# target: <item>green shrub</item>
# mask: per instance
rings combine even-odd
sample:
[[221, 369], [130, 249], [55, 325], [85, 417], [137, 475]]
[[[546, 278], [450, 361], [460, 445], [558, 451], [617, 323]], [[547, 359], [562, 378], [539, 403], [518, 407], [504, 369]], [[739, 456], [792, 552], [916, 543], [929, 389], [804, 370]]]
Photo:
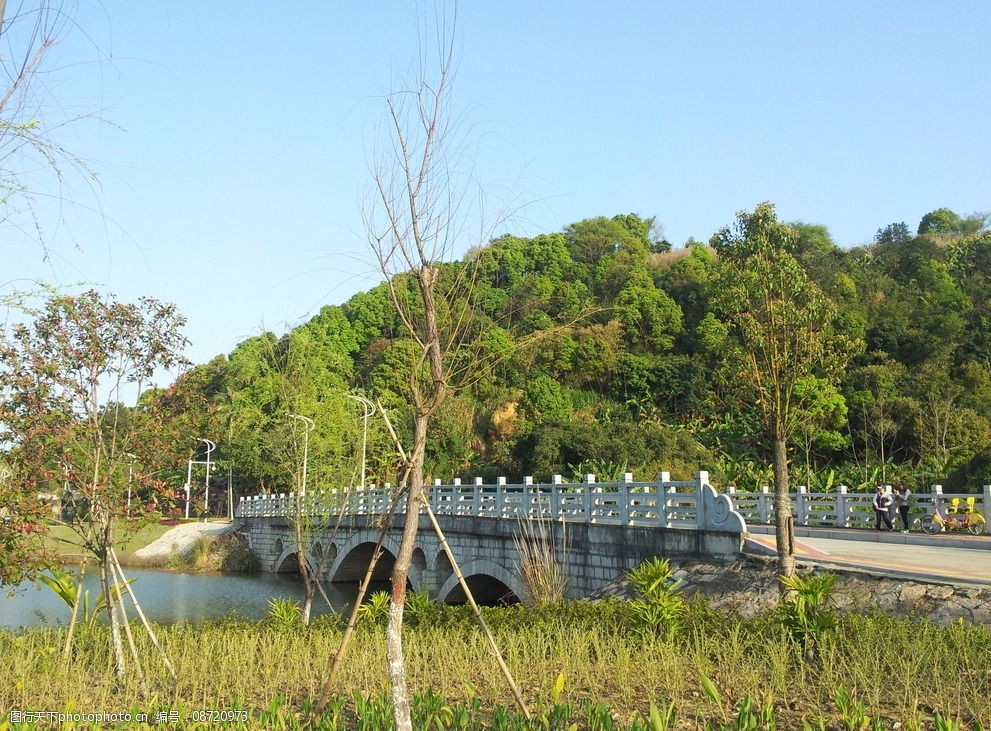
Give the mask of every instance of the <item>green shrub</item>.
[[358, 617], [362, 621], [372, 622], [379, 625], [385, 625], [387, 621], [389, 613], [391, 600], [388, 592], [384, 591], [376, 591], [369, 596], [366, 602], [363, 603], [359, 609]]
[[266, 621], [272, 627], [280, 631], [287, 631], [302, 626], [301, 605], [296, 601], [286, 598], [273, 597], [269, 599]]
[[404, 622], [408, 621], [413, 626], [432, 623], [442, 611], [441, 605], [430, 597], [426, 591], [407, 593], [405, 597], [404, 612]]

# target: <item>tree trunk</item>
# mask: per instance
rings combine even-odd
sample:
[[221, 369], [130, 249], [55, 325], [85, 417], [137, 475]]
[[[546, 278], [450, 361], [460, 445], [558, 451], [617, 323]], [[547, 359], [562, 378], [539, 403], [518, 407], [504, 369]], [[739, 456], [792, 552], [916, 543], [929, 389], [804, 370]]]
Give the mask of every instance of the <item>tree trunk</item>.
[[314, 574], [306, 556], [306, 550], [310, 543], [308, 531], [304, 531], [302, 522], [305, 518], [301, 499], [297, 491], [296, 500], [296, 509], [294, 530], [295, 532], [297, 561], [301, 578], [304, 585], [304, 600], [301, 611], [301, 621], [307, 627], [310, 623], [313, 600], [316, 592], [315, 582], [319, 579]]
[[305, 593], [301, 613], [302, 622], [305, 626], [309, 626], [311, 619], [311, 613], [313, 601], [316, 591], [315, 582], [316, 580], [308, 570], [305, 569], [304, 579]]
[[410, 482], [402, 541], [391, 578], [391, 602], [386, 632], [388, 668], [392, 689], [395, 727], [396, 731], [412, 731], [410, 700], [402, 644], [402, 625], [406, 587], [418, 528], [418, 508], [423, 494], [423, 472], [424, 454], [429, 416], [419, 411], [414, 415], [414, 446], [411, 459]]
[[775, 493], [776, 547], [778, 555], [778, 571], [781, 576], [792, 576], [795, 572], [794, 545], [794, 528], [792, 510], [792, 503], [789, 492], [789, 485], [786, 442], [783, 437], [775, 437], [774, 446], [774, 471]]

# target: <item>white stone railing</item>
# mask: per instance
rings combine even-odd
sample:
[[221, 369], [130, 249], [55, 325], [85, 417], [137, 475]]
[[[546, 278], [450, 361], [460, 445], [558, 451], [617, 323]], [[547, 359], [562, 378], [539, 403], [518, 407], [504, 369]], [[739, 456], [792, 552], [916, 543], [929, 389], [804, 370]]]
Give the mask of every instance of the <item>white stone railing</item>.
[[[734, 508], [732, 498], [718, 493], [708, 482], [708, 472], [700, 471], [694, 480], [672, 481], [668, 473], [661, 472], [653, 482], [636, 482], [628, 472], [622, 482], [598, 483], [594, 475], [587, 475], [583, 483], [565, 483], [557, 474], [550, 483], [535, 483], [528, 476], [522, 484], [507, 484], [503, 477], [494, 484], [486, 484], [478, 477], [473, 484], [463, 484], [459, 478], [448, 484], [436, 483], [425, 487], [426, 497], [435, 515], [485, 517], [517, 520], [528, 519], [735, 532], [746, 533], [746, 522]], [[310, 516], [351, 515], [379, 515], [387, 513], [395, 491], [387, 484], [383, 486], [312, 492], [299, 499], [299, 512]], [[291, 494], [241, 497], [236, 512], [238, 518], [280, 517], [297, 512], [297, 498]], [[403, 513], [406, 508], [404, 496], [397, 511]]]
[[[835, 492], [810, 492], [802, 485], [791, 495], [796, 525], [842, 527], [874, 527], [875, 518], [872, 503], [874, 492], [850, 492], [846, 486], [840, 485]], [[952, 498], [959, 498], [962, 510], [968, 498], [975, 497], [975, 508], [984, 515], [987, 525], [991, 525], [991, 485], [984, 485], [981, 493], [943, 493], [942, 485], [932, 485], [929, 493], [913, 493], [911, 497], [912, 508], [910, 514], [912, 518], [930, 512], [935, 502], [943, 513], [951, 504]], [[770, 524], [774, 522], [774, 490], [766, 486], [759, 492], [741, 492], [730, 486], [725, 490], [733, 499], [736, 509], [749, 524]]]

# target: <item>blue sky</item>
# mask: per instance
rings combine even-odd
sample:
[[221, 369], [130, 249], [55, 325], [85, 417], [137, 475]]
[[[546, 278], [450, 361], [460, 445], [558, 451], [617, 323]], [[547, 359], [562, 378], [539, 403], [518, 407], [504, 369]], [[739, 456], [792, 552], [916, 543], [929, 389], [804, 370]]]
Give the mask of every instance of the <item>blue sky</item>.
[[[459, 9], [459, 68], [454, 94], [478, 146], [476, 175], [495, 196], [530, 202], [500, 229], [521, 234], [556, 231], [580, 218], [629, 212], [656, 217], [676, 247], [690, 237], [706, 239], [740, 210], [771, 199], [784, 219], [826, 224], [842, 247], [866, 243], [884, 224], [904, 220], [913, 230], [925, 212], [944, 205], [962, 214], [991, 210], [991, 98], [987, 93], [991, 4], [984, 2], [463, 2]], [[407, 68], [417, 49], [416, 21], [429, 7], [405, 2], [315, 2], [79, 0], [75, 31], [56, 49], [39, 95], [50, 118], [99, 115], [57, 130], [58, 140], [89, 163], [100, 184], [92, 191], [78, 177], [67, 180], [68, 203], [36, 204], [53, 255], [44, 262], [32, 237], [10, 222], [0, 228], [7, 278], [38, 278], [61, 285], [92, 282], [130, 300], [145, 294], [176, 303], [189, 319], [190, 357], [200, 363], [264, 328], [280, 331], [380, 280], [361, 231], [361, 202], [370, 178], [368, 160], [383, 109], [381, 96]], [[55, 185], [41, 175], [35, 185], [51, 195]]]

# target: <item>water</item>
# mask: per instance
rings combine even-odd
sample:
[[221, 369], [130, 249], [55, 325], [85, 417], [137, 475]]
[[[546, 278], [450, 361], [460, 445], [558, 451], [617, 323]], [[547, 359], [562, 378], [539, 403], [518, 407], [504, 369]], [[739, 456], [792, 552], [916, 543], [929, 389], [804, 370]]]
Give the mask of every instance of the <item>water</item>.
[[[188, 622], [193, 624], [234, 614], [245, 619], [259, 619], [266, 615], [269, 598], [276, 597], [302, 601], [304, 595], [303, 586], [296, 575], [253, 574], [185, 573], [156, 570], [125, 568], [126, 577], [135, 579], [131, 586], [145, 614], [150, 620], [164, 624]], [[0, 627], [10, 628], [49, 625], [67, 625], [71, 617], [71, 609], [46, 586], [36, 587], [28, 581], [18, 586], [14, 596], [8, 598], [6, 588], [0, 589]], [[357, 593], [357, 584], [323, 584], [337, 611], [348, 610]], [[84, 580], [84, 591], [89, 589], [91, 607], [102, 590], [96, 572], [88, 571]], [[313, 605], [313, 617], [330, 612], [324, 599], [317, 592]], [[129, 616], [134, 616], [129, 598], [124, 595]], [[382, 588], [373, 584], [371, 591]]]

